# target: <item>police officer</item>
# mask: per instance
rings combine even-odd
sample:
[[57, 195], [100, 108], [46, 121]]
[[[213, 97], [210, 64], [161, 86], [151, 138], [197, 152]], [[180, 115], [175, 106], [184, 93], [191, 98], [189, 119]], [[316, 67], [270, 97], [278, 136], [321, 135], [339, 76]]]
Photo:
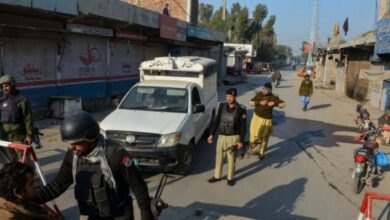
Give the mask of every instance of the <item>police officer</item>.
[[284, 108], [286, 103], [276, 95], [272, 93], [272, 85], [269, 81], [263, 85], [263, 86], [260, 92], [259, 92], [251, 99], [250, 103], [254, 108], [254, 114], [253, 114], [250, 126], [250, 144], [252, 153], [258, 145], [259, 147], [259, 151], [258, 158], [263, 161], [268, 145], [269, 138], [272, 132], [273, 124], [272, 120], [274, 107]]
[[221, 176], [223, 161], [227, 153], [228, 164], [227, 185], [232, 186], [235, 184], [234, 177], [236, 153], [235, 148], [240, 150], [243, 146], [246, 130], [246, 110], [245, 106], [241, 105], [236, 101], [237, 91], [235, 88], [231, 88], [226, 91], [226, 102], [224, 102], [219, 104], [218, 112], [214, 122], [211, 128], [209, 137], [208, 138], [208, 142], [209, 144], [213, 143], [213, 135], [218, 128], [220, 133], [218, 138], [216, 152], [216, 159], [215, 172], [213, 177], [207, 181], [211, 183], [221, 180]]
[[20, 94], [19, 90], [16, 89], [16, 81], [11, 75], [5, 75], [0, 78], [0, 83], [3, 92], [3, 96], [0, 100], [0, 109], [1, 113], [0, 120], [1, 124], [0, 128], [1, 134], [1, 139], [6, 140], [12, 142], [17, 142], [26, 144], [31, 145], [33, 140], [33, 134], [34, 130], [33, 117], [32, 112], [31, 105], [28, 99]]
[[146, 220], [153, 219], [147, 185], [133, 164], [130, 156], [125, 150], [108, 143], [98, 138], [100, 129], [98, 124], [94, 118], [87, 112], [82, 111], [64, 119], [60, 127], [62, 141], [70, 143], [70, 147], [66, 154], [60, 169], [55, 178], [45, 186], [37, 191], [35, 197], [36, 201], [42, 203], [52, 200], [60, 195], [75, 181], [74, 193], [78, 204], [80, 215], [91, 220], [100, 219], [130, 220], [134, 219], [133, 214], [132, 200], [129, 194], [131, 189], [137, 199], [138, 205], [141, 211], [141, 219]]

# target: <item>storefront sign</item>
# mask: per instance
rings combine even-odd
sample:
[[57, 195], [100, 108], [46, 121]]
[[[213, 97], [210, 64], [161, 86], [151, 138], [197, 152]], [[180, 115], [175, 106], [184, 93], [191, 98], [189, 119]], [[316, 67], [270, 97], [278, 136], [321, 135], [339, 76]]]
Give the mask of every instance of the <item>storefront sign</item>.
[[185, 41], [186, 41], [187, 31], [187, 23], [183, 21], [177, 20], [177, 35], [176, 40]]
[[189, 26], [187, 29], [187, 36], [189, 37], [193, 37], [205, 40], [221, 42], [225, 41], [224, 40], [224, 34], [221, 32], [215, 31], [205, 28], [201, 27]]
[[177, 39], [177, 20], [174, 18], [168, 16], [162, 15], [160, 15], [160, 37], [168, 39], [175, 40]]
[[[138, 7], [136, 7], [135, 12], [134, 23], [147, 27], [149, 27], [157, 29], [159, 28], [159, 14], [156, 12], [155, 12]], [[131, 20], [130, 23], [132, 23]]]
[[113, 37], [113, 30], [111, 29], [96, 27], [82, 25], [76, 24], [67, 24], [67, 30], [71, 32], [85, 34], [89, 35], [93, 35], [109, 37]]
[[121, 31], [117, 31], [116, 30], [115, 35], [118, 38], [122, 38], [135, 40], [146, 41], [148, 39], [147, 36], [137, 33], [133, 32]]

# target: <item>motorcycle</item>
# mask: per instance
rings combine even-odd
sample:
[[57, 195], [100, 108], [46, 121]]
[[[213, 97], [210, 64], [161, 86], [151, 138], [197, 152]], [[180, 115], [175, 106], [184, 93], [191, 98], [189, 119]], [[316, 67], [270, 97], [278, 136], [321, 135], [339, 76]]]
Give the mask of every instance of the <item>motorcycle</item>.
[[376, 129], [376, 127], [374, 123], [369, 119], [362, 119], [358, 121], [357, 124], [359, 131], [364, 131], [364, 132]]
[[369, 116], [370, 116], [369, 112], [364, 108], [363, 108], [361, 104], [358, 104], [355, 111], [357, 112], [357, 116], [354, 119], [355, 123], [359, 130], [359, 131], [363, 131], [365, 132], [367, 131], [376, 129], [376, 128], [375, 124], [371, 121]]
[[377, 180], [377, 176], [378, 170], [375, 161], [375, 154], [378, 150], [380, 142], [382, 130], [380, 127], [379, 129], [371, 130], [362, 133], [355, 137], [355, 141], [359, 142], [363, 142], [363, 146], [358, 148], [354, 150], [354, 166], [352, 176], [353, 182], [352, 187], [354, 194], [359, 194], [365, 185], [368, 187], [372, 187], [375, 180]]

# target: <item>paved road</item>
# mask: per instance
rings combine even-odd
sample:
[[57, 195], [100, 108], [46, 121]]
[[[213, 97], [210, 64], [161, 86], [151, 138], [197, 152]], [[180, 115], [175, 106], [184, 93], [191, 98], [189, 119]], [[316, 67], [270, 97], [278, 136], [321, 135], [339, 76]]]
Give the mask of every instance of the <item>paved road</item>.
[[[270, 140], [268, 153], [266, 159], [260, 162], [256, 157], [237, 161], [237, 184], [233, 187], [228, 187], [225, 180], [211, 185], [207, 181], [213, 174], [215, 149], [215, 145], [208, 145], [204, 140], [199, 143], [196, 149], [196, 166], [194, 172], [185, 177], [172, 175], [163, 194], [164, 199], [170, 204], [170, 208], [164, 211], [160, 219], [219, 219], [230, 216], [237, 216], [253, 219], [356, 219], [364, 191], [359, 195], [353, 195], [351, 188], [352, 151], [358, 146], [353, 141], [353, 136], [357, 134], [356, 129], [352, 121], [356, 101], [347, 98], [334, 91], [321, 89], [316, 89], [308, 112], [303, 112], [299, 105], [298, 88], [301, 78], [297, 78], [292, 71], [282, 71], [283, 79], [280, 87], [274, 90], [287, 104], [285, 109], [277, 109], [274, 116], [275, 125], [273, 134]], [[58, 121], [52, 120], [47, 120], [40, 123], [49, 127], [42, 130], [45, 134], [43, 141], [46, 147], [39, 151], [44, 171], [51, 179], [58, 168], [67, 146], [58, 141]], [[246, 105], [263, 83], [269, 80], [267, 75], [248, 76], [247, 82], [237, 86], [239, 93], [238, 101]], [[69, 219], [77, 219], [77, 210], [73, 197], [73, 191], [69, 190], [56, 201]], [[151, 173], [144, 174], [152, 196], [159, 180], [161, 174]], [[389, 193], [390, 176], [387, 171], [384, 178], [376, 188], [369, 190], [383, 193]], [[386, 213], [382, 211], [387, 203], [374, 203], [374, 215], [383, 217], [378, 219], [390, 219], [388, 209]], [[199, 217], [194, 215], [195, 209], [202, 208], [203, 215]], [[220, 88], [220, 98], [224, 97], [226, 86]], [[253, 112], [252, 108], [248, 107], [249, 117], [248, 125]], [[371, 109], [372, 115], [379, 116], [380, 112]], [[386, 147], [385, 152], [390, 153], [390, 148]], [[101, 118], [104, 114], [97, 114], [97, 118]]]

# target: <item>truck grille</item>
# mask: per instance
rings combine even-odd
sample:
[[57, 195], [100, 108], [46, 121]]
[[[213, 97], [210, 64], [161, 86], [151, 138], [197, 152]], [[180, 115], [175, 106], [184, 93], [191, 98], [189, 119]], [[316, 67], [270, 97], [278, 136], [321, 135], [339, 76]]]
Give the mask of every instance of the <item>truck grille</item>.
[[160, 135], [156, 134], [146, 133], [136, 133], [132, 132], [114, 131], [108, 131], [106, 132], [107, 138], [108, 140], [120, 145], [121, 146], [142, 147], [156, 147], [160, 138]]

